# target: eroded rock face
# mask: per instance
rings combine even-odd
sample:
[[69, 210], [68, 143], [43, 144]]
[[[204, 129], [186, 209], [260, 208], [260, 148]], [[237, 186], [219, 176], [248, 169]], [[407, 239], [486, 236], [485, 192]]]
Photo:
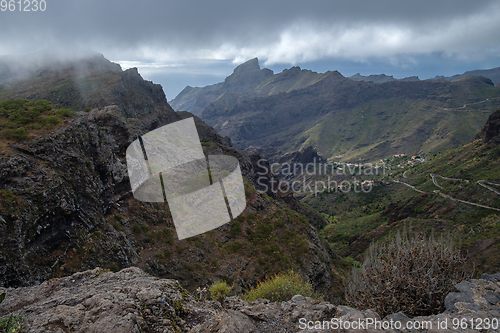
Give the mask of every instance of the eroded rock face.
[[213, 308], [198, 306], [193, 297], [174, 280], [162, 280], [153, 278], [137, 268], [128, 268], [117, 273], [105, 272], [98, 268], [75, 274], [69, 277], [47, 281], [38, 286], [7, 290], [8, 296], [2, 305], [1, 315], [13, 312], [26, 316], [27, 332], [63, 332], [67, 331], [84, 332], [139, 332], [147, 330], [154, 332], [164, 332], [186, 331], [199, 321], [204, 320], [205, 316], [212, 316]]
[[[91, 233], [102, 227], [109, 209], [130, 192], [125, 156], [126, 148], [142, 130], [180, 119], [170, 108], [158, 108], [156, 113], [128, 125], [121, 110], [114, 105], [101, 109], [79, 114], [67, 124], [54, 132], [36, 139], [11, 146], [8, 153], [0, 157], [0, 188], [3, 194], [0, 214], [4, 223], [0, 223], [0, 286], [20, 286], [42, 281], [63, 265], [62, 259], [79, 244], [83, 244]], [[115, 234], [100, 241], [110, 240], [108, 245], [120, 250], [113, 254], [125, 267], [137, 263], [138, 256], [134, 248]], [[87, 265], [99, 266], [90, 260]], [[107, 257], [101, 252], [101, 257]]]
[[[446, 300], [446, 311], [438, 315], [410, 318], [401, 313], [390, 315], [383, 319], [373, 310], [359, 310], [344, 306], [337, 306], [297, 294], [288, 302], [276, 303], [265, 300], [246, 302], [236, 297], [227, 298], [223, 308], [217, 301], [198, 300], [190, 294], [175, 280], [155, 278], [132, 266], [117, 273], [107, 272], [98, 268], [63, 278], [49, 280], [37, 286], [9, 289], [0, 288], [0, 292], [7, 292], [7, 297], [0, 307], [0, 318], [12, 313], [24, 316], [24, 323], [27, 332], [207, 332], [243, 333], [248, 332], [418, 332], [444, 331], [437, 329], [439, 323], [447, 322], [448, 329], [452, 329], [454, 320], [489, 319], [500, 317], [500, 273], [493, 275], [483, 275], [481, 279], [462, 282], [457, 285], [458, 293], [450, 293]], [[366, 326], [360, 330], [336, 330], [333, 322], [366, 322], [367, 320], [378, 321], [391, 321], [401, 323], [401, 328], [382, 329]], [[407, 329], [407, 323], [425, 323], [426, 327], [414, 330]], [[459, 329], [460, 332], [480, 332], [474, 329]], [[487, 332], [500, 332], [497, 328]]]
[[500, 143], [500, 110], [497, 110], [489, 116], [488, 120], [486, 124], [476, 136], [475, 139], [481, 139], [485, 143]]
[[[255, 285], [264, 276], [255, 274], [259, 257], [251, 252], [229, 253], [225, 250], [228, 243], [245, 242], [250, 247], [261, 246], [248, 242], [246, 231], [252, 221], [246, 221], [237, 235], [230, 235], [230, 224], [222, 226], [209, 235], [202, 235], [193, 241], [176, 242], [173, 237], [175, 231], [171, 217], [164, 205], [139, 202], [132, 197], [126, 166], [125, 151], [129, 144], [144, 132], [193, 115], [174, 111], [167, 107], [158, 106], [156, 112], [140, 118], [127, 118], [119, 107], [112, 106], [80, 113], [55, 131], [26, 142], [10, 145], [8, 153], [0, 156], [0, 286], [17, 287], [40, 283], [50, 278], [64, 276], [101, 266], [115, 270], [131, 266], [138, 266], [158, 276], [177, 279], [189, 290], [212, 283], [225, 276], [241, 282], [241, 288]], [[273, 200], [267, 199], [253, 191], [248, 195], [247, 210], [263, 220], [278, 210], [285, 211], [289, 208], [311, 218], [303, 223], [299, 232], [304, 235], [309, 251], [302, 254], [302, 267], [297, 269], [318, 291], [327, 295], [333, 291], [331, 260], [334, 256], [328, 245], [320, 240], [314, 227], [314, 216], [302, 208], [294, 197]], [[227, 145], [217, 133], [196, 117], [195, 121], [201, 141], [209, 154], [229, 154], [238, 158], [243, 176], [250, 182], [257, 184], [257, 176], [267, 184], [273, 176], [270, 171], [262, 172], [257, 169], [260, 157], [252, 158]], [[288, 228], [297, 218], [290, 214], [282, 229]], [[171, 238], [164, 237], [166, 229]], [[293, 247], [287, 248], [283, 249], [292, 252]]]

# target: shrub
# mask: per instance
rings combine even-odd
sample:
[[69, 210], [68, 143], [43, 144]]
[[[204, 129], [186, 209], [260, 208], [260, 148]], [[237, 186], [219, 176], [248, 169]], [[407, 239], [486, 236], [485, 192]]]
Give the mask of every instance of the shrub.
[[289, 301], [294, 295], [301, 295], [307, 297], [321, 298], [319, 295], [315, 294], [311, 284], [303, 280], [300, 275], [292, 270], [288, 272], [275, 275], [275, 276], [263, 282], [259, 282], [258, 286], [247, 292], [243, 297], [243, 299], [250, 302], [259, 299], [267, 299], [273, 302]]
[[[270, 224], [266, 224], [259, 223], [256, 227], [254, 232], [253, 233], [249, 233], [248, 238], [251, 241], [255, 244], [257, 244], [266, 243], [269, 239], [274, 231], [274, 225]], [[248, 234], [248, 230], [247, 228], [247, 232]]]
[[243, 246], [243, 244], [239, 242], [235, 242], [233, 243], [227, 243], [226, 245], [226, 249], [229, 254], [237, 253], [240, 252], [240, 251]]
[[163, 251], [159, 251], [154, 255], [159, 259], [169, 259], [171, 257], [172, 253], [172, 251], [168, 249], [167, 249]]
[[240, 234], [241, 234], [242, 229], [241, 228], [241, 224], [238, 220], [234, 220], [231, 225], [230, 229], [230, 233], [232, 236], [236, 236]]
[[58, 117], [54, 116], [49, 116], [51, 117], [42, 117], [38, 118], [38, 122], [44, 127], [46, 128], [50, 128], [60, 123], [60, 119]]
[[17, 129], [4, 130], [3, 134], [5, 138], [10, 139], [17, 140], [19, 141], [28, 139], [28, 135], [26, 129], [23, 127], [21, 127]]
[[221, 304], [222, 305], [226, 296], [228, 296], [232, 288], [228, 286], [226, 282], [219, 282], [211, 285], [209, 289], [212, 300], [218, 300]]
[[134, 234], [138, 234], [145, 233], [148, 231], [148, 227], [147, 224], [143, 223], [134, 223], [132, 226], [132, 231]]
[[162, 230], [162, 235], [166, 243], [172, 245], [174, 243], [174, 239], [173, 235], [172, 230], [166, 228]]
[[373, 308], [382, 316], [389, 314], [403, 311], [406, 315], [413, 316], [436, 314], [444, 310], [444, 300], [447, 294], [454, 289], [454, 285], [465, 278], [465, 274], [462, 269], [465, 259], [460, 254], [459, 250], [454, 248], [450, 238], [442, 237], [436, 240], [433, 236], [425, 238], [422, 234], [411, 235], [409, 231], [403, 230], [391, 242], [370, 245], [369, 252], [360, 268], [353, 268], [349, 283], [346, 289], [346, 297], [349, 305], [363, 309]]
[[[12, 314], [8, 317], [0, 319], [0, 332], [10, 333], [23, 331], [24, 325], [24, 317], [19, 315], [14, 315]], [[2, 293], [1, 295], [0, 293], [0, 303], [2, 303], [6, 297], [6, 293]]]
[[55, 111], [56, 115], [57, 116], [61, 118], [71, 117], [75, 115], [76, 113], [76, 112], [71, 110], [67, 108], [62, 109], [58, 110]]
[[113, 272], [118, 272], [120, 270], [119, 266], [115, 263], [111, 263], [109, 266], [109, 269]]
[[121, 231], [121, 223], [117, 221], [114, 221], [116, 222], [112, 222], [114, 223], [112, 224], [115, 229], [119, 232]]
[[[30, 124], [29, 128], [37, 129], [46, 124], [46, 112], [52, 110], [51, 102], [45, 100], [41, 100], [36, 102], [30, 102], [27, 100], [18, 99], [16, 100], [7, 100], [3, 102], [0, 102], [0, 117], [4, 117], [8, 118], [8, 122], [3, 125], [7, 127], [15, 129]], [[53, 121], [49, 125], [53, 126], [54, 125]]]

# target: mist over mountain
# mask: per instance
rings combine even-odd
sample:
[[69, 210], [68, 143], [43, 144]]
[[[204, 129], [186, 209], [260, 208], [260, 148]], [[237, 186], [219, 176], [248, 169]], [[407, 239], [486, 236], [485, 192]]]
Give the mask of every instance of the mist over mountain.
[[33, 100], [48, 100], [56, 104], [78, 110], [89, 108], [103, 107], [109, 105], [116, 105], [123, 109], [129, 116], [136, 116], [142, 113], [152, 112], [157, 105], [167, 106], [165, 95], [160, 85], [142, 79], [135, 67], [122, 72], [120, 65], [108, 61], [102, 54], [84, 52], [80, 54], [60, 54], [54, 57], [52, 52], [40, 52], [19, 58], [5, 57], [0, 59], [0, 99], [17, 98], [27, 98]]

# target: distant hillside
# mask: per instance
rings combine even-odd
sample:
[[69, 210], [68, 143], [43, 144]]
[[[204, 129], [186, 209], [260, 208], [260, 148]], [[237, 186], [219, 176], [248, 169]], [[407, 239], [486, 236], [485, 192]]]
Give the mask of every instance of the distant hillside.
[[[359, 82], [348, 79], [337, 72], [327, 72], [320, 77], [315, 74], [318, 82], [308, 84], [305, 88], [283, 91], [277, 94], [258, 95], [266, 86], [249, 92], [224, 94], [207, 106], [202, 113], [202, 118], [222, 135], [229, 136], [237, 148], [245, 149], [250, 147], [264, 149], [270, 158], [311, 146], [321, 155], [327, 158], [376, 160], [392, 154], [405, 152], [411, 154], [443, 151], [463, 144], [473, 139], [492, 111], [500, 105], [500, 90], [487, 78], [472, 77], [451, 81], [441, 80], [407, 81], [396, 80], [384, 83]], [[273, 82], [290, 73], [296, 73], [280, 83], [281, 87], [294, 85], [297, 76], [303, 77], [307, 71], [291, 69], [273, 77]]]
[[[500, 178], [500, 109], [492, 114], [475, 139], [457, 148], [428, 156], [423, 161], [415, 156], [396, 155], [384, 160], [387, 171], [375, 176], [375, 182], [369, 193], [362, 193], [335, 191], [324, 191], [317, 196], [304, 194], [302, 201], [326, 217], [329, 222], [319, 233], [343, 256], [362, 262], [365, 254], [371, 242], [389, 238], [406, 226], [422, 233], [449, 234], [468, 260], [466, 265], [468, 269], [474, 269], [474, 275], [479, 276], [484, 272], [497, 271], [500, 266]], [[370, 178], [355, 173], [334, 176], [337, 183]], [[327, 181], [325, 176], [316, 175], [314, 179]]]
[[443, 78], [447, 80], [453, 80], [469, 76], [480, 76], [488, 78], [497, 86], [500, 82], [500, 67], [495, 68], [486, 70], [478, 70], [466, 71], [466, 72], [462, 74], [458, 74], [450, 77], [445, 77], [441, 76], [436, 78]]
[[452, 80], [437, 79], [424, 81], [411, 77], [399, 80], [385, 74], [365, 76], [355, 75], [347, 79], [337, 72], [318, 73], [294, 67], [277, 74], [265, 69], [260, 69], [257, 59], [252, 59], [236, 68], [224, 82], [202, 88], [186, 87], [171, 103], [176, 110], [186, 109], [198, 114], [223, 136], [229, 136], [237, 148], [266, 154], [267, 158], [278, 159], [282, 155], [311, 146], [323, 157], [346, 160], [360, 158], [370, 160], [376, 160], [392, 154], [402, 153], [417, 154], [442, 151], [459, 146], [471, 140], [487, 119], [488, 114], [500, 106], [500, 89], [488, 78], [471, 76]]
[[347, 78], [356, 81], [372, 82], [379, 83], [389, 82], [397, 80], [404, 81], [417, 81], [420, 79], [419, 78], [415, 76], [403, 78], [404, 79], [397, 79], [392, 76], [388, 76], [384, 74], [364, 76], [357, 73]]

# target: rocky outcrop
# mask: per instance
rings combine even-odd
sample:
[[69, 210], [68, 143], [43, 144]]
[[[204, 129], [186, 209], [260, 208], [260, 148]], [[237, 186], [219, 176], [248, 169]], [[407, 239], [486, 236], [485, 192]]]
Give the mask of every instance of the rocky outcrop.
[[310, 163], [316, 164], [317, 163], [327, 163], [326, 159], [319, 155], [315, 149], [311, 146], [308, 146], [301, 150], [285, 154], [281, 156], [278, 162], [283, 163], [300, 164], [304, 166]]
[[496, 110], [495, 112], [490, 115], [485, 125], [481, 130], [476, 136], [475, 139], [481, 139], [483, 143], [500, 143], [500, 110]]
[[[0, 289], [0, 293], [5, 291], [7, 296], [0, 306], [0, 318], [11, 314], [22, 315], [26, 332], [186, 332], [194, 333], [209, 332], [243, 333], [250, 332], [388, 332], [440, 332], [446, 322], [449, 331], [472, 332], [484, 331], [477, 328], [480, 319], [484, 328], [485, 319], [500, 318], [500, 273], [493, 275], [484, 274], [480, 279], [462, 282], [456, 286], [459, 292], [449, 294], [446, 300], [446, 312], [433, 316], [409, 318], [402, 313], [392, 314], [383, 319], [373, 310], [359, 310], [297, 295], [287, 302], [275, 303], [264, 300], [246, 302], [236, 297], [228, 297], [222, 306], [218, 302], [198, 299], [181, 287], [177, 281], [155, 278], [136, 268], [128, 268], [116, 273], [108, 272], [98, 268], [67, 277], [50, 280], [36, 286], [13, 289]], [[360, 330], [347, 329], [346, 324], [365, 323], [365, 328]], [[453, 329], [458, 320], [459, 325], [469, 325], [468, 330], [461, 327]], [[498, 325], [486, 331], [490, 332], [500, 332]], [[410, 325], [416, 328], [416, 323], [422, 324], [421, 328], [409, 329]], [[380, 328], [373, 326], [375, 321], [379, 321]], [[342, 329], [335, 329], [335, 325], [344, 325]], [[384, 320], [389, 325], [392, 319], [392, 326], [385, 327]], [[470, 327], [472, 319], [475, 327]], [[368, 322], [372, 322], [371, 326], [366, 326]]]
[[225, 79], [224, 83], [221, 88], [221, 90], [231, 93], [238, 92], [243, 92], [247, 90], [256, 84], [264, 81], [269, 78], [274, 74], [272, 70], [266, 68], [262, 69], [260, 68], [257, 57], [242, 64], [235, 68], [232, 74]]
[[[42, 281], [56, 272], [64, 273], [65, 262], [69, 264], [68, 256], [78, 249], [96, 241], [105, 247], [101, 250], [93, 246], [93, 254], [85, 259], [85, 267], [98, 266], [100, 260], [109, 261], [112, 257], [118, 264], [128, 266], [137, 262], [138, 256], [135, 249], [125, 238], [106, 226], [106, 216], [117, 202], [126, 198], [130, 191], [125, 158], [125, 151], [134, 138], [145, 129], [181, 118], [170, 109], [158, 108], [156, 113], [128, 125], [121, 109], [115, 105], [87, 113], [83, 112], [54, 132], [36, 139], [18, 144], [12, 144], [7, 152], [0, 156], [0, 188], [2, 193], [0, 215], [2, 219], [0, 225], [0, 284], [12, 286], [29, 284]], [[106, 235], [91, 242], [90, 234], [99, 230]], [[116, 253], [109, 252], [114, 247]]]

